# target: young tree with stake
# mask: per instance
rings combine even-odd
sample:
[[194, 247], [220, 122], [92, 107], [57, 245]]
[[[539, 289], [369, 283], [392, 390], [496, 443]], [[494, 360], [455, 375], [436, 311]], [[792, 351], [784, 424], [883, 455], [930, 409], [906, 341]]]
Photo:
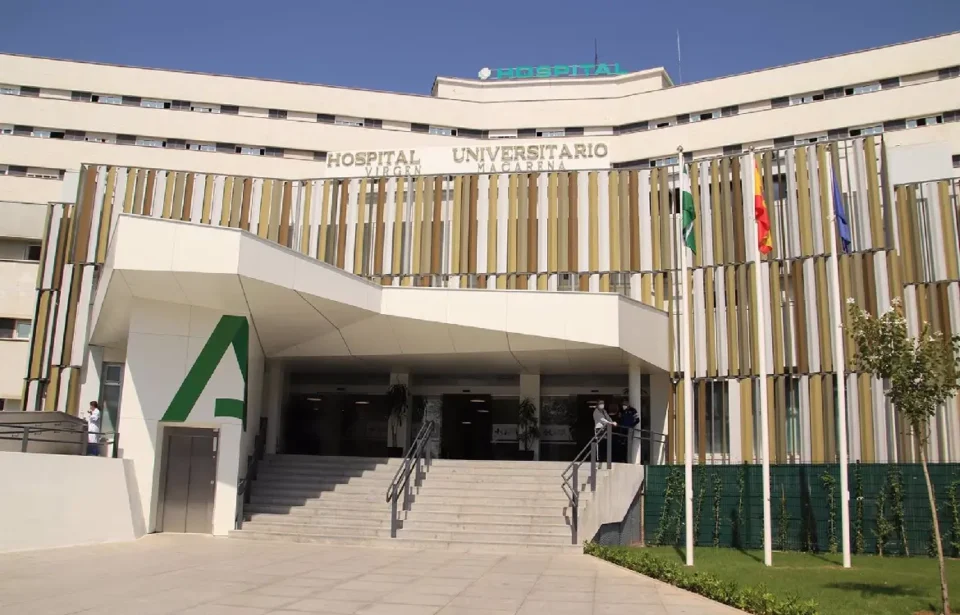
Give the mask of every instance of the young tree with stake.
[[935, 416], [939, 406], [960, 392], [960, 335], [948, 336], [941, 332], [932, 330], [928, 323], [924, 323], [918, 337], [910, 337], [899, 299], [891, 301], [892, 309], [876, 318], [849, 300], [850, 332], [857, 349], [856, 361], [859, 368], [885, 381], [885, 393], [897, 411], [909, 424], [917, 443], [927, 488], [940, 575], [942, 606], [944, 615], [950, 615], [948, 588], [934, 492], [927, 464], [927, 448], [930, 432], [930, 419]]

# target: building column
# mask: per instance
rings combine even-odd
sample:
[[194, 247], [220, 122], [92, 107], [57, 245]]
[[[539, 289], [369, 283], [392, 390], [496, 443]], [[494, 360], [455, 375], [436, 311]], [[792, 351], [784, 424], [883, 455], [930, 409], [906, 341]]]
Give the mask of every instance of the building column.
[[655, 465], [660, 465], [672, 461], [666, 457], [668, 452], [665, 442], [661, 440], [668, 438], [670, 430], [668, 408], [671, 395], [671, 382], [668, 373], [650, 374], [650, 401], [651, 431], [657, 434], [663, 434], [663, 437], [653, 436], [658, 440], [651, 443], [650, 464]]
[[267, 417], [267, 430], [266, 451], [269, 455], [277, 453], [281, 423], [282, 406], [284, 398], [286, 375], [282, 365], [275, 361], [269, 361], [266, 371], [263, 399], [262, 416]]
[[[628, 393], [629, 397], [628, 402], [630, 406], [637, 411], [639, 419], [642, 412], [642, 372], [639, 366], [630, 365], [628, 376]], [[629, 437], [628, 463], [638, 464], [642, 463], [642, 435], [632, 431]], [[651, 450], [651, 460], [655, 459]]]
[[405, 386], [407, 390], [407, 409], [397, 428], [396, 442], [393, 442], [393, 427], [392, 418], [388, 425], [388, 446], [402, 447], [405, 453], [411, 444], [416, 434], [412, 434], [412, 424], [413, 402], [411, 390], [411, 379], [409, 373], [390, 373], [389, 387], [395, 384], [401, 384]]
[[[537, 426], [539, 427], [540, 423], [540, 374], [520, 374], [519, 394], [521, 400], [528, 398], [532, 401], [536, 409]], [[534, 460], [540, 460], [540, 446], [539, 437], [533, 442]]]

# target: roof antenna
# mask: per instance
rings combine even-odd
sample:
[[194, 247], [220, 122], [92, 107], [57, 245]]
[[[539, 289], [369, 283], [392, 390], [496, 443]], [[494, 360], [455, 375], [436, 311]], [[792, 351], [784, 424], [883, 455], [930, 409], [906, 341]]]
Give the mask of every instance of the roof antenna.
[[598, 47], [597, 42], [597, 41], [596, 37], [594, 42], [595, 44], [595, 50], [594, 65], [598, 65], [599, 63]]
[[682, 63], [681, 58], [680, 35], [679, 28], [677, 31], [677, 44], [678, 66], [678, 83], [682, 83], [683, 79], [682, 78]]

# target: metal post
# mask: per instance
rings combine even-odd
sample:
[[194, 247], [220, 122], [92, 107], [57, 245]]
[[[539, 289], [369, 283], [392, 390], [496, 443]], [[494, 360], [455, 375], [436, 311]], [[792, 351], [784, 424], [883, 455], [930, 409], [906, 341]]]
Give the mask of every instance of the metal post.
[[29, 426], [23, 426], [23, 431], [21, 447], [21, 452], [27, 452], [28, 448], [29, 436]]
[[405, 460], [404, 469], [402, 476], [407, 477], [404, 481], [404, 498], [402, 510], [406, 511], [409, 510], [409, 503], [411, 488], [411, 483], [409, 475], [410, 466], [409, 464], [409, 460]]
[[[112, 458], [118, 458], [118, 452], [119, 434], [114, 432], [114, 436], [112, 450]], [[251, 480], [256, 480], [256, 470], [253, 476]]]
[[591, 445], [590, 466], [590, 481], [591, 491], [596, 491], [597, 458], [598, 454], [598, 445], [595, 438]]
[[573, 545], [577, 545], [578, 541], [578, 505], [579, 483], [579, 478], [578, 474], [579, 464], [574, 464], [572, 474], [573, 490], [571, 500], [572, 505], [571, 510], [571, 521], [572, 543]]
[[397, 532], [397, 518], [398, 514], [397, 507], [397, 503], [398, 495], [396, 491], [396, 485], [393, 484], [391, 502], [391, 513], [390, 534], [391, 538], [396, 538]]
[[607, 468], [608, 470], [612, 469], [612, 444], [613, 436], [612, 425], [608, 423], [605, 427], [606, 429], [606, 450]]
[[418, 487], [420, 486], [422, 481], [421, 468], [421, 459], [419, 455], [416, 457], [415, 476], [415, 486]]

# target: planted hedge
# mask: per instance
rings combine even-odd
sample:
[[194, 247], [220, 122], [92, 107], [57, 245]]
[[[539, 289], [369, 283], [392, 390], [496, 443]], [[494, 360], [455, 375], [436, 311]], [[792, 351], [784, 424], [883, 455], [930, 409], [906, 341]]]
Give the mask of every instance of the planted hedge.
[[628, 569], [738, 609], [757, 615], [819, 615], [818, 605], [812, 600], [804, 601], [794, 596], [778, 597], [768, 592], [764, 586], [742, 586], [733, 581], [725, 581], [712, 574], [704, 572], [691, 572], [674, 562], [666, 560], [641, 549], [622, 547], [609, 547], [587, 542], [585, 549], [586, 553]]

